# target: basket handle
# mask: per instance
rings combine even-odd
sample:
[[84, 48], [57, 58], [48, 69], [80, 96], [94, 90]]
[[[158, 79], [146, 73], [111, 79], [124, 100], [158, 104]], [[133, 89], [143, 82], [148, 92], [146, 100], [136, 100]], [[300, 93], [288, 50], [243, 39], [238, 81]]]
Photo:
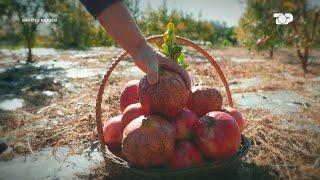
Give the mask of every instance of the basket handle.
[[[96, 102], [96, 121], [99, 138], [100, 143], [102, 152], [105, 162], [107, 162], [105, 145], [104, 141], [102, 125], [102, 117], [101, 104], [106, 84], [107, 80], [108, 82], [109, 77], [114, 69], [123, 58], [128, 54], [126, 51], [122, 51], [118, 56], [114, 58], [113, 62], [109, 68], [108, 69], [101, 82], [98, 92]], [[193, 48], [200, 53], [206, 58], [208, 59], [215, 69], [224, 85], [227, 96], [228, 104], [231, 107], [233, 107], [233, 103], [231, 94], [230, 89], [223, 72], [218, 64], [214, 59], [213, 57], [209, 55], [206, 51], [196, 44], [189, 40], [185, 38], [181, 37], [176, 37], [176, 41], [184, 45], [189, 46]], [[163, 43], [163, 35], [154, 35], [156, 36], [151, 36], [146, 39], [149, 43], [156, 43], [160, 44]]]

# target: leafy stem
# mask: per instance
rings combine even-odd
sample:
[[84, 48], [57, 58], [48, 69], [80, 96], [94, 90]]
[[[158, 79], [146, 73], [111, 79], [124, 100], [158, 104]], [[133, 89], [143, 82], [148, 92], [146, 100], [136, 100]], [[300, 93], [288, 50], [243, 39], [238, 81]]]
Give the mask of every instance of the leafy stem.
[[165, 55], [173, 60], [185, 69], [189, 67], [189, 64], [185, 63], [184, 59], [185, 55], [185, 50], [183, 50], [183, 47], [175, 42], [176, 37], [175, 34], [174, 24], [171, 22], [170, 21], [167, 25], [167, 29], [163, 36], [164, 43], [162, 45], [162, 51]]

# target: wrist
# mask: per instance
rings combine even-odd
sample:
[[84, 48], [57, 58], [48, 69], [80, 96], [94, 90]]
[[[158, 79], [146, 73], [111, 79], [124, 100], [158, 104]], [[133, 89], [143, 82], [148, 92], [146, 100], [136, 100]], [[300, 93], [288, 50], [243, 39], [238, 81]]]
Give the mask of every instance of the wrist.
[[136, 47], [138, 48], [135, 48], [135, 52], [132, 56], [135, 61], [138, 60], [142, 60], [142, 61], [147, 58], [150, 54], [150, 52], [153, 52], [154, 50], [151, 46], [150, 44], [145, 41], [141, 43]]

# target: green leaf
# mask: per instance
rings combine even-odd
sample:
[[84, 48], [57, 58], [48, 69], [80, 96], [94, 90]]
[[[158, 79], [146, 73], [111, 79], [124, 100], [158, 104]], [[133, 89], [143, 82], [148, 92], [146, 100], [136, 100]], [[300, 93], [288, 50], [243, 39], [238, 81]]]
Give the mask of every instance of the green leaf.
[[173, 31], [174, 29], [174, 24], [171, 22], [170, 21], [167, 25], [167, 30], [169, 31]]
[[189, 68], [190, 65], [185, 63], [184, 65], [183, 63], [183, 68], [185, 69]]
[[184, 62], [184, 52], [181, 52], [178, 58], [177, 57], [178, 62]]
[[162, 44], [162, 51], [165, 55], [169, 55], [169, 53], [168, 46], [166, 44]]
[[163, 39], [165, 43], [167, 42], [169, 38], [168, 31], [164, 34]]
[[185, 69], [189, 67], [189, 64], [185, 63], [184, 60], [185, 55], [184, 57], [185, 50], [184, 52], [183, 47], [175, 42], [176, 38], [174, 30], [174, 24], [171, 22], [170, 21], [167, 25], [167, 29], [163, 36], [163, 40], [164, 42], [161, 47], [162, 48], [162, 52], [168, 57], [169, 57], [174, 61], [180, 65], [181, 67], [185, 68]]

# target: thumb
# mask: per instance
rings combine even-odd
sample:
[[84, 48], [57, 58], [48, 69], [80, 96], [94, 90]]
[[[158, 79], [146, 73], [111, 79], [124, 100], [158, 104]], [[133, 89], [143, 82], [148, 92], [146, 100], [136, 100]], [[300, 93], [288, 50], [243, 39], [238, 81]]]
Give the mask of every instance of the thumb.
[[158, 72], [159, 70], [158, 63], [159, 62], [155, 61], [153, 63], [148, 65], [147, 76], [148, 83], [152, 85], [157, 83], [158, 81], [159, 74]]

